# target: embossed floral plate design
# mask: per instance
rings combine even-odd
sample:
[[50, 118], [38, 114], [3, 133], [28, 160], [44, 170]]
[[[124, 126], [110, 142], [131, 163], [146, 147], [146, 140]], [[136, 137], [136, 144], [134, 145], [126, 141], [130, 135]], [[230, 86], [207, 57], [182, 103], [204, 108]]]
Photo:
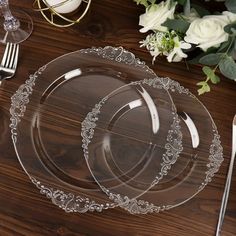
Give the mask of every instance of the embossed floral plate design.
[[[108, 46], [104, 48], [96, 48], [84, 49], [64, 55], [54, 60], [41, 68], [27, 80], [16, 92], [12, 97], [10, 125], [13, 143], [19, 160], [24, 170], [31, 180], [42, 193], [52, 200], [52, 202], [67, 212], [75, 212], [100, 211], [117, 206], [118, 204], [109, 199], [99, 187], [91, 175], [83, 155], [81, 131], [81, 123], [87, 114], [95, 104], [112, 91], [122, 86], [126, 85], [129, 81], [155, 77], [153, 71], [131, 53], [125, 50], [121, 47], [116, 48]], [[171, 97], [165, 89], [161, 90], [167, 94], [163, 101], [171, 103]], [[171, 114], [168, 121], [168, 123], [171, 119]]]
[[[142, 214], [158, 212], [178, 206], [189, 200], [202, 190], [212, 179], [214, 175], [218, 170], [223, 160], [223, 150], [221, 144], [219, 135], [215, 124], [209, 113], [202, 103], [187, 89], [183, 87], [178, 83], [168, 78], [157, 78], [152, 79], [145, 79], [141, 81], [131, 82], [130, 87], [141, 86], [150, 87], [158, 89], [162, 88], [169, 91], [178, 114], [173, 125], [175, 134], [171, 133], [173, 137], [170, 137], [168, 146], [174, 149], [181, 148], [177, 158], [173, 155], [164, 155], [158, 163], [161, 168], [154, 167], [157, 171], [157, 175], [153, 182], [150, 183], [150, 188], [140, 193], [139, 197], [134, 197], [133, 192], [135, 192], [140, 188], [138, 186], [143, 184], [142, 179], [138, 179], [135, 187], [129, 185], [130, 179], [124, 178], [118, 178], [122, 182], [117, 186], [107, 185], [102, 172], [105, 168], [100, 168], [99, 163], [94, 163], [98, 157], [93, 157], [95, 145], [101, 149], [106, 153], [106, 146], [104, 142], [99, 145], [97, 134], [101, 136], [99, 119], [105, 118], [103, 113], [113, 94], [104, 97], [88, 114], [82, 124], [83, 145], [85, 158], [94, 178], [100, 187], [112, 201], [133, 214]], [[104, 134], [110, 134], [110, 130], [108, 125]], [[106, 160], [100, 163], [109, 164]], [[177, 144], [181, 139], [181, 145]], [[121, 188], [124, 184], [127, 188]], [[112, 144], [112, 139], [108, 141]], [[118, 90], [113, 93], [117, 94]], [[134, 118], [133, 122], [137, 122]], [[178, 137], [182, 134], [182, 138]], [[177, 132], [181, 130], [181, 133]]]

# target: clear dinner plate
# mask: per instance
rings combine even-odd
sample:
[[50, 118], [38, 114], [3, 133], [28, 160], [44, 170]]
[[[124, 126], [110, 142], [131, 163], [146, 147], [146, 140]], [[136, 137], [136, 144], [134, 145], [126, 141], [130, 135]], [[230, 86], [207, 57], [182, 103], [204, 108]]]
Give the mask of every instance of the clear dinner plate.
[[[178, 206], [189, 200], [202, 190], [212, 179], [214, 175], [218, 170], [223, 160], [223, 150], [221, 145], [220, 138], [215, 123], [207, 110], [204, 106], [189, 90], [182, 87], [179, 83], [167, 78], [160, 78], [156, 78], [133, 82], [127, 87], [127, 85], [114, 91], [114, 92], [103, 98], [87, 116], [82, 124], [83, 145], [85, 158], [92, 175], [102, 190], [108, 195], [109, 199], [116, 203], [121, 207], [134, 214], [142, 214], [158, 212]], [[145, 115], [150, 117], [148, 109], [129, 109], [128, 113], [120, 114], [122, 119], [112, 123], [113, 132], [108, 121], [112, 121], [116, 114], [123, 108], [123, 104], [118, 102], [122, 100], [122, 95], [128, 92], [131, 94], [130, 90], [135, 94], [138, 85], [146, 89], [155, 102], [155, 94], [158, 94], [160, 89], [166, 89], [169, 93], [177, 110], [170, 133], [169, 142], [165, 147], [161, 141], [164, 136], [156, 136], [152, 139], [142, 131], [152, 129], [152, 123]], [[151, 143], [151, 147], [148, 153], [148, 159], [142, 158], [140, 148], [144, 144]], [[169, 152], [159, 156], [160, 149], [164, 147], [169, 148], [176, 155], [173, 155]], [[127, 175], [122, 173], [129, 170], [132, 175]], [[156, 178], [152, 182], [150, 177], [155, 175], [156, 170]], [[142, 168], [140, 173], [139, 163], [142, 163]], [[140, 143], [132, 141], [137, 138]], [[133, 95], [135, 101], [138, 99]], [[124, 131], [125, 137], [129, 137], [124, 140]], [[137, 149], [138, 156], [135, 155]], [[146, 191], [144, 191], [143, 186], [145, 186]], [[148, 88], [152, 88], [151, 92]], [[164, 123], [160, 122], [160, 126]], [[121, 174], [120, 170], [124, 170]], [[132, 170], [137, 170], [137, 173]]]
[[[121, 47], [116, 48], [108, 46], [104, 48], [96, 48], [84, 49], [64, 55], [52, 61], [41, 68], [22, 85], [19, 88], [12, 97], [12, 102], [10, 110], [11, 116], [11, 122], [10, 126], [14, 145], [17, 156], [24, 170], [32, 181], [41, 192], [51, 199], [53, 203], [68, 212], [102, 211], [104, 209], [112, 208], [118, 205], [108, 198], [98, 186], [91, 175], [83, 155], [81, 131], [81, 123], [95, 104], [112, 91], [127, 84], [131, 80], [140, 80], [144, 78], [154, 78], [156, 74], [131, 53], [125, 50]], [[163, 96], [163, 103], [166, 102], [166, 107], [172, 105], [170, 97], [165, 89], [161, 89]], [[173, 115], [170, 111], [166, 124], [172, 119]], [[127, 172], [125, 169], [121, 171]]]

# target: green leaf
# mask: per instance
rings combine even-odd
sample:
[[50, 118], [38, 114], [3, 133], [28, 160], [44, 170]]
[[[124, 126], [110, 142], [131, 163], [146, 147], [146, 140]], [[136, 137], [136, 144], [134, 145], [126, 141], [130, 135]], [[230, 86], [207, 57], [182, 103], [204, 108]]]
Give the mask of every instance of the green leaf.
[[190, 64], [196, 64], [194, 65], [199, 64], [199, 62], [200, 58], [204, 55], [201, 54], [189, 60], [187, 58], [187, 62]]
[[194, 8], [196, 10], [200, 17], [202, 17], [206, 15], [210, 15], [210, 12], [204, 8], [196, 4], [191, 4], [192, 8]]
[[236, 33], [235, 34], [236, 27], [236, 23], [232, 23], [230, 24], [229, 24], [224, 27], [224, 31], [231, 35], [234, 35], [235, 37]]
[[198, 82], [197, 85], [200, 86], [205, 86], [206, 83], [207, 85], [207, 82], [205, 81], [200, 81], [202, 82]]
[[169, 29], [170, 29], [174, 30], [178, 32], [185, 33], [189, 27], [190, 25], [190, 23], [182, 19], [169, 19], [169, 18], [161, 25], [167, 27]]
[[193, 64], [197, 64], [201, 63], [198, 61], [203, 57], [207, 55], [212, 53], [216, 53], [217, 51], [218, 50], [214, 47], [209, 48], [206, 52], [202, 52], [193, 58], [189, 60], [188, 59], [188, 63]]
[[205, 65], [202, 69], [205, 75], [210, 78], [214, 76], [215, 73], [214, 72], [210, 67], [206, 66]]
[[210, 65], [208, 66], [217, 65], [219, 63], [222, 58], [222, 56], [225, 54], [221, 53], [212, 53], [207, 55], [206, 55], [202, 57], [199, 59], [199, 63], [203, 64], [204, 65]]
[[213, 76], [215, 77], [210, 78], [212, 83], [215, 84], [219, 83], [220, 81], [220, 77], [216, 75]]
[[137, 5], [141, 4], [139, 5], [145, 5], [143, 6], [148, 7], [149, 6], [148, 1], [149, 0], [134, 0], [132, 1], [136, 2]]
[[219, 68], [221, 72], [224, 76], [228, 78], [236, 81], [236, 64], [232, 57], [226, 56], [228, 57], [226, 57], [222, 60], [221, 60], [219, 64]]
[[233, 46], [232, 50], [231, 50], [230, 54], [233, 58], [235, 61], [236, 55], [236, 41], [235, 39]]
[[236, 51], [236, 40], [234, 40], [234, 41], [231, 45], [231, 46], [227, 51], [227, 55], [233, 58], [234, 59], [236, 58], [234, 58], [236, 54], [235, 55]]
[[148, 0], [151, 4], [155, 4], [156, 0]]
[[236, 1], [234, 0], [226, 0], [225, 5], [228, 11], [235, 13], [236, 13]]
[[178, 4], [182, 5], [183, 6], [184, 6], [187, 0], [177, 0], [175, 1], [179, 3]]
[[226, 52], [230, 45], [231, 45], [232, 41], [236, 40], [235, 39], [235, 37], [231, 36], [229, 36], [228, 41], [222, 43], [217, 51], [218, 52]]
[[[216, 84], [220, 82], [220, 78], [216, 75], [214, 70], [213, 70], [209, 67], [208, 66], [204, 66], [202, 69], [204, 73], [207, 77], [207, 80], [211, 79], [209, 80], [214, 84]], [[206, 82], [208, 81], [203, 81]]]
[[202, 81], [196, 84], [199, 86], [201, 86], [200, 90], [199, 88], [198, 91], [198, 95], [201, 95], [205, 93], [210, 91], [210, 87], [206, 81]]

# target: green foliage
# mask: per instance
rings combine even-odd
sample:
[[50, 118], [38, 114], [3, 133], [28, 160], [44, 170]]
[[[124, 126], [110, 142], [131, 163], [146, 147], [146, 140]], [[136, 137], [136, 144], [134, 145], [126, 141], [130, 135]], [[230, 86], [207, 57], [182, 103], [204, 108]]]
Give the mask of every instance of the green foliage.
[[132, 0], [137, 3], [138, 6], [139, 4], [144, 6], [147, 7], [149, 6], [149, 2], [151, 1], [148, 0]]
[[185, 5], [187, 0], [175, 0], [177, 3], [183, 6]]
[[208, 81], [211, 81], [211, 83], [216, 84], [220, 82], [220, 78], [215, 73], [215, 69], [213, 69], [207, 66], [204, 66], [202, 69], [203, 73], [206, 75], [207, 79], [204, 81], [202, 81], [196, 84], [202, 88], [198, 89], [198, 94], [201, 95], [205, 93], [210, 91], [210, 87], [208, 83]]
[[214, 76], [214, 71], [209, 67], [208, 66], [204, 66], [202, 69], [204, 73], [207, 77], [210, 77]]
[[231, 56], [235, 59], [236, 51], [236, 39], [233, 44], [233, 46], [231, 50], [230, 55]]
[[232, 47], [234, 40], [235, 42], [235, 37], [231, 36], [229, 36], [228, 41], [222, 43], [217, 52], [221, 53], [221, 52], [225, 53], [223, 52], [230, 51], [231, 46]]
[[181, 33], [185, 33], [189, 27], [190, 23], [182, 19], [168, 19], [161, 25]]
[[[228, 40], [224, 42], [218, 47], [212, 47], [207, 49], [207, 51], [201, 51], [199, 54], [200, 49], [196, 51], [195, 57], [188, 61], [188, 63], [197, 64], [201, 64], [205, 66], [201, 69], [206, 77], [204, 81], [200, 81], [197, 85], [201, 87], [198, 90], [199, 95], [203, 94], [210, 91], [210, 84], [216, 84], [220, 82], [220, 78], [216, 74], [217, 69], [219, 69], [218, 71], [227, 78], [231, 79], [236, 81], [236, 64], [235, 60], [236, 54], [236, 21], [232, 22], [224, 27], [224, 31], [228, 34]], [[156, 49], [156, 55], [167, 55], [172, 52], [173, 48], [175, 47], [174, 40], [169, 34], [173, 33], [177, 35], [180, 41], [184, 41], [184, 39], [186, 32], [189, 28], [190, 24], [188, 21], [188, 16], [190, 16], [191, 8], [193, 8], [197, 14], [201, 17], [212, 14], [208, 10], [194, 3], [190, 0], [170, 0], [170, 8], [176, 4], [181, 5], [176, 10], [174, 19], [168, 19], [161, 25], [167, 27], [168, 31], [169, 32], [165, 32], [165, 36], [160, 39], [158, 32], [158, 31], [153, 30], [154, 34], [152, 35], [153, 39], [153, 44], [150, 44], [150, 39], [148, 46], [145, 40], [142, 46], [146, 46], [149, 51]], [[157, 4], [162, 1], [167, 1], [165, 0], [133, 0], [138, 4], [144, 5], [147, 8]], [[236, 0], [226, 0], [225, 5], [228, 11], [236, 14]], [[184, 54], [190, 52], [186, 50], [183, 50]], [[193, 49], [199, 45], [193, 45], [192, 48]], [[219, 12], [213, 14], [219, 14], [219, 15], [223, 14]], [[163, 32], [159, 32], [160, 33], [164, 34]]]
[[165, 33], [165, 37], [163, 37], [161, 41], [161, 46], [162, 44], [163, 49], [166, 49], [163, 51], [169, 52], [173, 49], [175, 44], [174, 39], [174, 37], [178, 36], [175, 34]]
[[207, 92], [210, 92], [210, 87], [206, 81], [202, 81], [196, 84], [199, 86], [200, 86], [202, 87], [198, 89], [198, 95], [201, 95]]
[[230, 24], [229, 24], [224, 27], [224, 31], [231, 35], [234, 35], [235, 37], [236, 33], [236, 23], [232, 23]]
[[211, 80], [212, 83], [215, 84], [219, 83], [220, 81], [220, 77], [215, 74], [215, 75]]
[[221, 72], [224, 76], [228, 78], [236, 81], [236, 64], [234, 60], [231, 56], [227, 56], [222, 60], [221, 60], [219, 64], [219, 68]]
[[225, 5], [228, 11], [235, 13], [236, 13], [236, 1], [234, 0], [226, 0]]
[[137, 5], [142, 5], [146, 8], [150, 7], [150, 6], [155, 4], [157, 1], [158, 0], [134, 0], [132, 1], [136, 2]]
[[[215, 74], [216, 69], [219, 67], [221, 74], [228, 78], [236, 81], [236, 64], [232, 56], [232, 55], [235, 51], [236, 46], [235, 35], [231, 35], [229, 38], [228, 42], [222, 43], [222, 44], [218, 51], [223, 51], [220, 53], [210, 53], [200, 58], [199, 63], [200, 61], [201, 64], [208, 65], [203, 67], [203, 72], [206, 76], [207, 77], [205, 81], [200, 81], [197, 85], [202, 87], [198, 90], [199, 95], [203, 94], [210, 91], [208, 81], [211, 81], [211, 83], [216, 84], [220, 82], [220, 78]], [[208, 66], [212, 66], [215, 65], [215, 69], [212, 69]]]
[[196, 4], [193, 4], [192, 2], [191, 7], [194, 8], [201, 18], [202, 17], [206, 15], [210, 15], [210, 13], [207, 9], [203, 8], [200, 6]]
[[220, 78], [215, 74], [215, 70], [214, 70], [207, 66], [204, 66], [202, 69], [204, 73], [207, 77], [207, 81], [209, 80], [214, 84], [216, 84], [220, 82]]
[[179, 5], [183, 6], [184, 14], [184, 15], [188, 16], [190, 13], [191, 6], [190, 1], [191, 0], [175, 0]]
[[227, 55], [233, 57], [235, 56], [236, 50], [236, 40], [234, 40], [228, 49]]
[[217, 52], [216, 48], [210, 47], [212, 48], [210, 48], [205, 52], [201, 52], [201, 53], [197, 55], [193, 58], [190, 60], [188, 60], [188, 63], [193, 64], [201, 64], [200, 61], [201, 58], [207, 55], [212, 53], [216, 53]]
[[224, 55], [224, 53], [212, 53], [208, 54], [204, 56], [199, 59], [199, 63], [201, 63], [201, 64], [210, 66], [219, 64], [220, 61]]

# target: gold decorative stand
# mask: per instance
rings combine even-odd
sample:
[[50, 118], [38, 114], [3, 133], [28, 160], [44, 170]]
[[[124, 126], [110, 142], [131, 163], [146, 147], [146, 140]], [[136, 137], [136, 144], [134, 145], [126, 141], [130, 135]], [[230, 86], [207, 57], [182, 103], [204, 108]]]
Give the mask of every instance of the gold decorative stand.
[[51, 6], [48, 4], [46, 0], [35, 0], [33, 4], [33, 6], [34, 10], [39, 11], [40, 11], [43, 16], [46, 20], [48, 22], [53, 25], [57, 27], [67, 27], [71, 26], [80, 22], [81, 20], [86, 14], [87, 13], [91, 3], [91, 0], [82, 0], [81, 4], [77, 10], [71, 13], [63, 14], [59, 13], [54, 9], [56, 8], [64, 5], [70, 1], [72, 0], [66, 0], [58, 4]]

